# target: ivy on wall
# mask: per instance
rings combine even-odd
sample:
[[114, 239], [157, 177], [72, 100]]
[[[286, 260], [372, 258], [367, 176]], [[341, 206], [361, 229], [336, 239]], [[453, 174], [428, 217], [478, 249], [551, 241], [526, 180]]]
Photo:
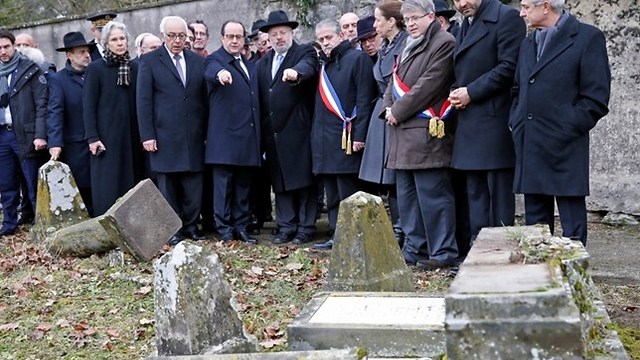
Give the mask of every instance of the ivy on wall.
[[311, 25], [309, 17], [310, 15], [310, 11], [316, 4], [316, 0], [293, 0], [293, 3], [298, 9], [296, 13], [296, 17], [301, 24], [306, 27], [312, 26]]

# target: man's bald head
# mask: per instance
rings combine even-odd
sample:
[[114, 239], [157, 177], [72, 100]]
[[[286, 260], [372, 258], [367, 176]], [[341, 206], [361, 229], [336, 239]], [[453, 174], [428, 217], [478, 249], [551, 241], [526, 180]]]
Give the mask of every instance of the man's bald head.
[[346, 13], [342, 15], [339, 22], [341, 31], [341, 37], [344, 39], [353, 40], [357, 35], [357, 24], [359, 17], [355, 13]]
[[20, 33], [22, 34], [18, 34], [15, 38], [15, 47], [19, 49], [24, 47], [37, 48], [37, 46], [32, 36], [28, 34], [24, 33]]

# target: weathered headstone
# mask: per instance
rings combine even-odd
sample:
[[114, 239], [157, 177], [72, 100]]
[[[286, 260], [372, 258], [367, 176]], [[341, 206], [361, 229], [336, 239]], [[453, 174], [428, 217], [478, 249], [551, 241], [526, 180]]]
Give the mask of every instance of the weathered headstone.
[[617, 337], [605, 328], [609, 320], [603, 308], [598, 310], [598, 294], [587, 272], [588, 256], [581, 243], [565, 238], [551, 237], [547, 226], [522, 227], [486, 228], [482, 229], [451, 287], [445, 299], [447, 315], [446, 320], [447, 355], [449, 359], [594, 359], [593, 354], [606, 353], [605, 358], [628, 359]]
[[66, 257], [64, 256], [83, 257], [87, 257], [96, 254], [100, 254], [117, 248], [118, 239], [114, 238], [114, 234], [107, 233], [99, 222], [101, 218], [93, 218], [61, 229], [49, 235], [44, 242], [48, 251], [55, 256]]
[[119, 247], [130, 254], [139, 261], [150, 261], [162, 247], [182, 226], [181, 220], [151, 180], [147, 179], [142, 181], [120, 198], [116, 202], [100, 219], [99, 221], [106, 231], [112, 234], [112, 238], [116, 240]]
[[65, 227], [70, 226], [89, 219], [89, 215], [69, 167], [64, 163], [57, 161], [49, 161], [39, 168], [35, 223], [31, 230], [32, 239], [38, 242], [44, 241], [46, 237]]
[[445, 338], [444, 323], [445, 313], [444, 298], [422, 293], [380, 292], [366, 293], [354, 293], [341, 292], [318, 294], [307, 304], [296, 318], [288, 327], [288, 342], [290, 350], [315, 350], [358, 346], [365, 348], [371, 357], [429, 357], [437, 358], [445, 352]]
[[168, 356], [155, 356], [149, 357], [145, 360], [236, 360], [360, 360], [366, 358], [366, 349], [339, 349], [312, 351], [282, 352], [262, 353], [229, 354], [211, 355], [205, 355], [183, 356], [176, 357]]
[[182, 241], [171, 251], [155, 262], [154, 286], [155, 290], [155, 323], [156, 343], [159, 355], [179, 355], [244, 353], [256, 351], [256, 339], [245, 333], [242, 322], [233, 306], [234, 302], [230, 288], [223, 276], [223, 269], [217, 254], [198, 246]]
[[341, 202], [334, 238], [334, 242], [324, 290], [329, 291], [392, 291], [409, 292], [415, 289], [411, 272], [404, 261], [396, 240], [389, 217], [386, 212], [381, 198], [364, 192], [357, 192]]

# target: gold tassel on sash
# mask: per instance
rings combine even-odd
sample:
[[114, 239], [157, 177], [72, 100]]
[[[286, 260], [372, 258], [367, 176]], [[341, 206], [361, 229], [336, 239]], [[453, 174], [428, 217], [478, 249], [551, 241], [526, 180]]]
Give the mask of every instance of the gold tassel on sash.
[[347, 155], [351, 155], [352, 153], [352, 144], [350, 127], [349, 125], [349, 129], [347, 135], [347, 142], [346, 151], [345, 151]]
[[347, 148], [347, 132], [346, 127], [343, 127], [341, 143], [341, 148], [342, 150], [346, 150]]
[[444, 122], [441, 118], [437, 117], [433, 117], [429, 119], [429, 132], [430, 136], [440, 139], [444, 137], [445, 135], [445, 129]]
[[439, 139], [443, 138], [445, 135], [445, 126], [444, 121], [440, 118], [438, 118], [437, 121], [437, 136], [435, 136]]

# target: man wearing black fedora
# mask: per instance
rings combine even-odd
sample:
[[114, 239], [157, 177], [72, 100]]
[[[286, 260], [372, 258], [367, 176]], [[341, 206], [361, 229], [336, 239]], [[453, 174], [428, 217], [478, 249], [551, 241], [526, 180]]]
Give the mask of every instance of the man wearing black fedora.
[[91, 59], [94, 60], [101, 58], [104, 51], [102, 44], [100, 43], [101, 39], [102, 28], [109, 22], [117, 17], [117, 13], [99, 13], [88, 17], [87, 20], [91, 22], [92, 26], [91, 28], [91, 32], [94, 37], [90, 42], [91, 44], [95, 45], [91, 50]]
[[457, 21], [450, 19], [456, 14], [456, 10], [452, 9], [449, 4], [447, 0], [434, 0], [435, 15], [437, 19], [440, 24], [442, 29], [444, 29], [455, 37], [459, 30], [459, 25]]
[[378, 35], [374, 27], [375, 17], [373, 16], [369, 16], [362, 19], [358, 20], [357, 25], [357, 35], [353, 42], [359, 42], [361, 49], [370, 56], [371, 60], [375, 63], [377, 59], [378, 50], [382, 42], [382, 38]]
[[316, 186], [312, 172], [311, 153], [311, 132], [314, 102], [319, 65], [316, 52], [312, 46], [305, 44], [297, 44], [293, 39], [293, 30], [298, 26], [297, 22], [289, 20], [287, 14], [281, 10], [270, 12], [266, 23], [259, 30], [268, 34], [272, 49], [258, 62], [257, 71], [261, 112], [263, 146], [266, 150], [266, 157], [276, 198], [276, 221], [279, 231], [273, 239], [273, 243], [282, 244], [292, 241], [298, 245], [311, 241], [315, 230], [316, 210]]
[[90, 153], [84, 135], [82, 95], [85, 71], [91, 61], [90, 51], [97, 45], [87, 42], [81, 32], [70, 32], [64, 35], [63, 46], [55, 50], [59, 52], [65, 52], [67, 60], [63, 69], [56, 73], [51, 74], [49, 78], [49, 95], [47, 125], [47, 133], [50, 153], [52, 160], [59, 160], [68, 164], [75, 179], [81, 195], [90, 214], [93, 214], [90, 181]]

